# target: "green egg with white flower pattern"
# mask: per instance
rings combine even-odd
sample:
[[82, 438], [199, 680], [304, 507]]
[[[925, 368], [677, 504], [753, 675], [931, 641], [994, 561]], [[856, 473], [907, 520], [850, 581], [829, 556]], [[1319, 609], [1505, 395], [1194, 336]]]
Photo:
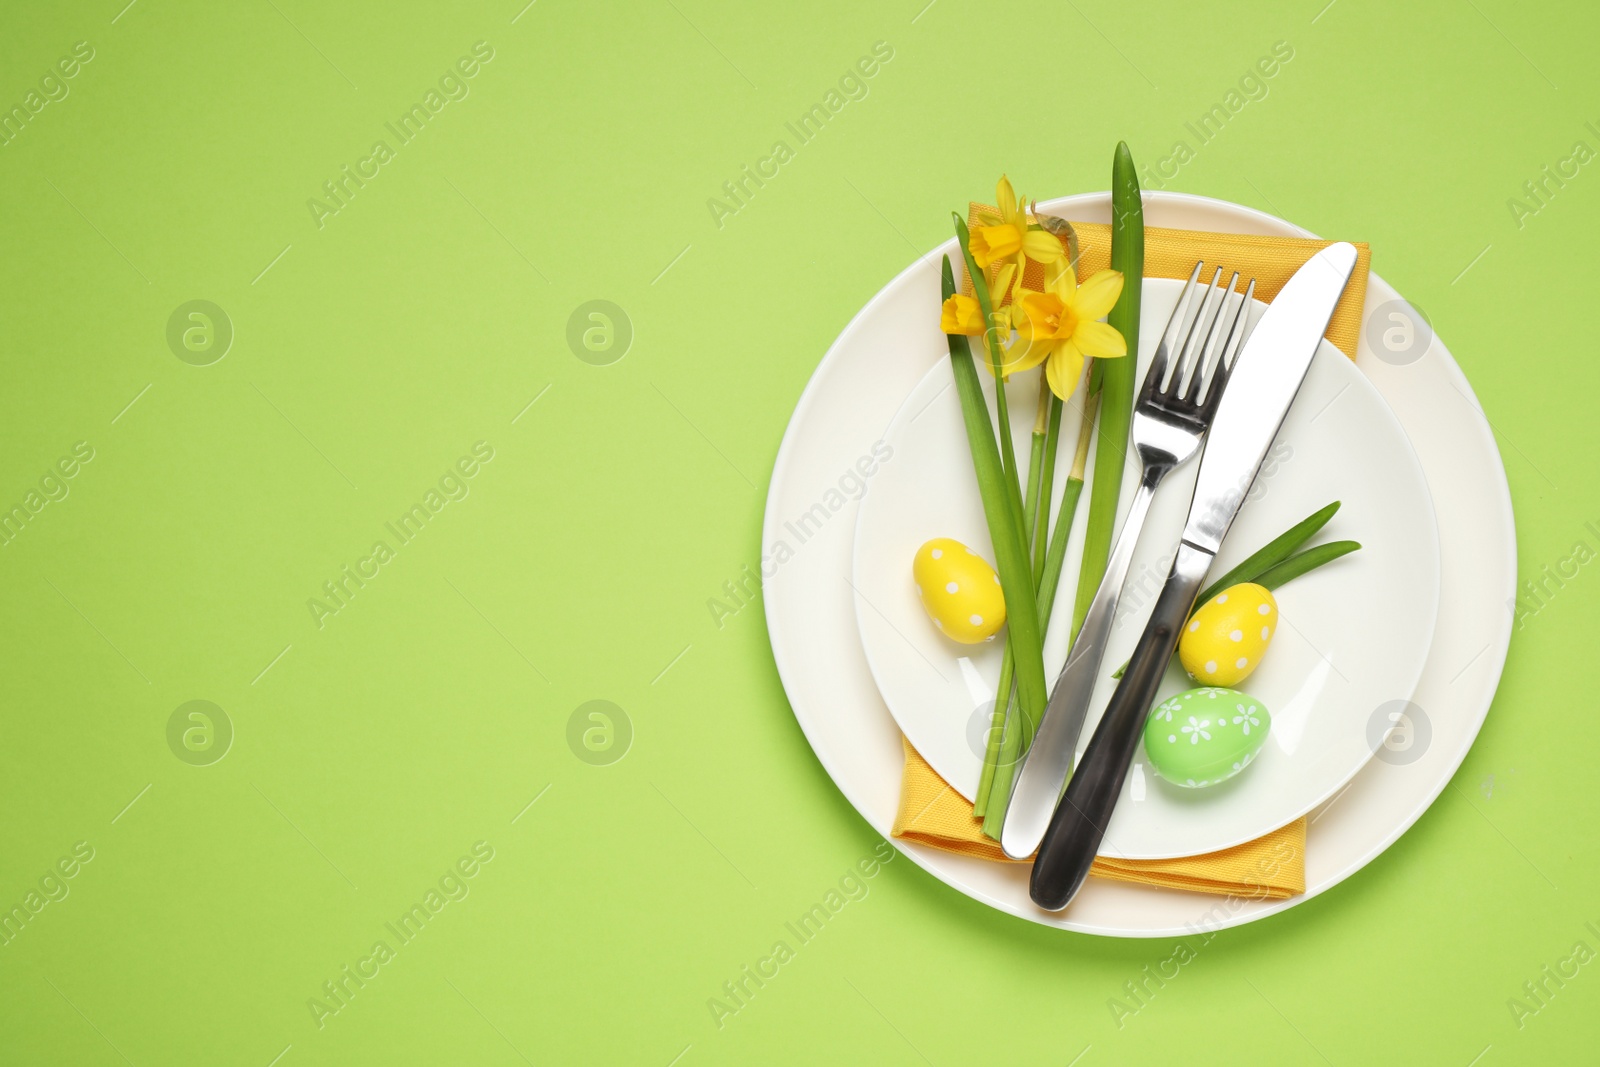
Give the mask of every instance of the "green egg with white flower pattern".
[[1236, 776], [1253, 762], [1264, 744], [1271, 727], [1271, 716], [1260, 701], [1236, 690], [1218, 687], [1201, 687], [1177, 694], [1160, 703], [1148, 717], [1144, 734], [1145, 751], [1151, 765], [1162, 778], [1181, 787], [1196, 788], [1214, 785]]

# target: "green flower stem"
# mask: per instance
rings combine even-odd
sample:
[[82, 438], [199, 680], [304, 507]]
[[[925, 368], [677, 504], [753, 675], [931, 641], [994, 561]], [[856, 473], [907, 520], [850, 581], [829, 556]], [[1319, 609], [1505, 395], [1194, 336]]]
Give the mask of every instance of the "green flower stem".
[[986, 745], [977, 793], [974, 800], [974, 815], [981, 818], [985, 816], [991, 796], [1011, 708], [1014, 703], [1014, 686], [1015, 662], [1012, 647], [1008, 639], [1003, 655], [996, 697], [986, 738]]
[[1131, 154], [1125, 142], [1119, 143], [1114, 157], [1112, 185], [1111, 264], [1125, 279], [1121, 294], [1107, 320], [1127, 341], [1127, 357], [1095, 361], [1092, 374], [1100, 397], [1098, 444], [1090, 493], [1090, 509], [1070, 634], [1075, 637], [1104, 574], [1110, 550], [1126, 460], [1133, 401], [1144, 260], [1144, 231], [1141, 194]]
[[[1047, 693], [1042, 660], [1042, 637], [1020, 501], [1013, 508], [1008, 500], [1016, 498], [1017, 482], [1007, 481], [967, 337], [951, 334], [947, 339], [955, 381], [1008, 615], [1008, 639], [1014, 654], [1019, 699], [1025, 712], [1037, 718], [1044, 708]], [[942, 286], [945, 300], [956, 292], [953, 271], [948, 259], [944, 260]], [[987, 293], [981, 274], [973, 274], [981, 307], [987, 307]], [[957, 218], [959, 236], [971, 271], [970, 254], [966, 249], [965, 226]], [[1002, 422], [1001, 434], [1009, 432]]]
[[1027, 486], [1024, 507], [1024, 532], [1031, 548], [1032, 572], [1036, 583], [1042, 561], [1042, 540], [1036, 531], [1038, 525], [1049, 525], [1049, 489], [1043, 485], [1040, 476], [1047, 462], [1047, 445], [1052, 443], [1045, 428], [1047, 407], [1042, 393], [1034, 431], [1031, 438], [1030, 463], [1027, 469]]
[[[1039, 582], [1038, 600], [1041, 632], [1047, 629], [1055, 600], [1071, 530], [1084, 485], [1085, 464], [1098, 409], [1098, 397], [1091, 393], [1086, 397], [1074, 461], [1066, 482]], [[985, 810], [974, 812], [984, 818], [982, 830], [988, 836], [998, 839], [1008, 806], [1018, 762], [1030, 745], [1039, 720], [1018, 716], [1017, 729], [999, 735], [992, 729], [984, 769], [989, 785], [987, 794], [982, 793], [984, 779], [980, 779], [980, 797], [984, 802]], [[1005, 662], [1002, 663], [1002, 683], [1004, 687]], [[998, 740], [999, 752], [993, 748]]]
[[1035, 512], [1032, 533], [1033, 570], [1036, 582], [1042, 577], [1047, 549], [1051, 502], [1053, 490], [1055, 464], [1063, 404], [1049, 388], [1041, 370], [1040, 377], [1040, 416], [1035, 428], [1035, 442], [1039, 441], [1040, 423], [1044, 424], [1044, 449], [1042, 462], [1030, 467], [1030, 478], [1038, 471], [1038, 505]]
[[1064, 563], [1065, 556], [1076, 508], [1084, 486], [1084, 478], [1088, 449], [1093, 436], [1099, 405], [1099, 396], [1092, 393], [1085, 398], [1078, 440], [1073, 462], [1066, 483], [1040, 581], [1038, 596], [1045, 622], [1049, 621]]
[[[1010, 710], [1015, 661], [1008, 636], [989, 727], [979, 785], [974, 802], [974, 814], [981, 817], [985, 812], [1000, 742]], [[1047, 397], [1049, 393], [1041, 381], [1039, 408], [1032, 437], [1030, 462], [1024, 512], [1026, 528], [1032, 532], [1038, 523], [1048, 524], [1048, 489], [1043, 490], [1039, 475], [1046, 463], [1047, 445], [1054, 445], [1053, 438], [1047, 442]], [[1036, 580], [1041, 567], [1036, 563], [1032, 570]], [[1041, 545], [1035, 552], [1035, 560], [1040, 559]]]

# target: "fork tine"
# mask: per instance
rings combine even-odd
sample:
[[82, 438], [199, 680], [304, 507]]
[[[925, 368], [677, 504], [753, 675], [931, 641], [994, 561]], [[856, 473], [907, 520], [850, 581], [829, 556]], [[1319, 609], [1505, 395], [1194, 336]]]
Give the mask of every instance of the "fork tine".
[[1140, 400], [1149, 399], [1162, 385], [1170, 360], [1170, 354], [1179, 331], [1187, 314], [1191, 296], [1204, 263], [1200, 260], [1195, 266], [1166, 325], [1141, 390]]
[[1237, 326], [1236, 333], [1230, 339], [1230, 350], [1225, 353], [1228, 360], [1227, 368], [1230, 374], [1249, 331], [1248, 309], [1253, 300], [1256, 281], [1252, 278], [1248, 283], [1236, 322]]
[[1162, 347], [1170, 350], [1185, 319], [1198, 278], [1204, 266], [1203, 260], [1196, 263], [1181, 293], [1180, 298], [1171, 315], [1162, 336]]
[[1217, 267], [1186, 333], [1181, 352], [1173, 368], [1171, 379], [1163, 393], [1174, 399], [1181, 399], [1185, 382], [1189, 379], [1196, 364], [1195, 356], [1197, 351], [1203, 352], [1216, 318], [1216, 311], [1213, 307], [1213, 296], [1223, 296], [1218, 286], [1222, 273], [1222, 267]]
[[1231, 276], [1225, 288], [1220, 290], [1217, 308], [1209, 324], [1205, 338], [1195, 353], [1193, 372], [1185, 387], [1183, 399], [1198, 404], [1207, 375], [1214, 366], [1212, 356], [1224, 347], [1233, 321], [1229, 314], [1228, 302], [1235, 292], [1240, 275], [1236, 270]]
[[1202, 397], [1198, 402], [1207, 411], [1214, 409], [1237, 361], [1238, 354], [1241, 349], [1248, 330], [1248, 319], [1256, 283], [1252, 277], [1234, 310]]

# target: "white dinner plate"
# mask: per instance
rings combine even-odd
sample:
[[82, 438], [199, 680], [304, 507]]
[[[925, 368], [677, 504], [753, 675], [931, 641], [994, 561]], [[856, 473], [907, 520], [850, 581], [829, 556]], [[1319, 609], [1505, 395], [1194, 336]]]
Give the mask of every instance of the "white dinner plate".
[[[1261, 666], [1237, 687], [1263, 703], [1272, 714], [1271, 732], [1254, 764], [1223, 785], [1194, 790], [1159, 779], [1138, 752], [1100, 850], [1123, 859], [1162, 859], [1218, 851], [1259, 837], [1296, 819], [1336, 793], [1374, 754], [1366, 733], [1371, 710], [1398, 695], [1410, 697], [1422, 670], [1438, 610], [1438, 541], [1426, 480], [1407, 437], [1382, 397], [1348, 358], [1325, 340], [1211, 571], [1218, 577], [1294, 524], [1336, 499], [1342, 508], [1315, 540], [1359, 539], [1363, 549], [1279, 590], [1280, 624]], [[883, 436], [896, 457], [869, 484], [858, 514], [853, 566], [856, 618], [876, 685], [904, 735], [942, 778], [970, 801], [975, 795], [1003, 648], [1000, 638], [979, 646], [958, 644], [936, 629], [923, 609], [911, 575], [912, 554], [931, 537], [952, 537], [994, 560], [949, 360], [944, 358], [914, 387]], [[1083, 751], [1116, 684], [1112, 672], [1132, 654], [1174, 556], [1200, 464], [1192, 461], [1170, 476], [1157, 493], [1136, 551], [1078, 749]], [[1052, 682], [1067, 658], [1067, 634], [1089, 508], [1078, 509], [1072, 544], [1076, 549], [1058, 589], [1044, 662]], [[1184, 283], [1164, 279], [1145, 280], [1137, 381], [1141, 381]], [[1027, 463], [1040, 374], [1028, 374], [1007, 387], [1019, 464]], [[1156, 701], [1197, 685], [1174, 661]], [[1130, 500], [1139, 478], [1138, 460], [1130, 448], [1122, 497]], [[901, 343], [946, 348], [944, 336], [917, 331]], [[1057, 501], [1070, 467], [1070, 453], [1057, 466]], [[1077, 438], [1075, 416], [1061, 434], [1068, 451]], [[994, 380], [980, 374], [987, 395]], [[1253, 320], [1267, 308], [1256, 301]]]
[[[1390, 714], [1405, 713], [1404, 741], [1386, 748], [1309, 819], [1305, 895], [1279, 901], [1251, 901], [1091, 879], [1065, 913], [1040, 912], [1027, 898], [1027, 866], [989, 862], [896, 840], [895, 846], [953, 890], [1030, 921], [1082, 932], [1124, 937], [1163, 937], [1239, 925], [1290, 908], [1350, 877], [1406, 831], [1448, 783], [1480, 729], [1498, 682], [1511, 632], [1515, 571], [1515, 538], [1508, 485], [1494, 440], [1470, 387], [1442, 343], [1420, 326], [1412, 350], [1375, 353], [1370, 346], [1397, 314], [1421, 322], [1390, 286], [1372, 274], [1363, 315], [1364, 334], [1357, 365], [1388, 402], [1410, 438], [1429, 483], [1438, 523], [1442, 580], [1434, 640], [1412, 699], [1374, 710], [1374, 724], [1388, 726]], [[824, 357], [797, 404], [774, 467], [763, 528], [765, 613], [775, 661], [798, 722], [826, 771], [870, 826], [887, 837], [896, 813], [903, 762], [901, 734], [873, 683], [855, 625], [849, 575], [859, 488], [899, 458], [879, 437], [904, 398], [944, 354], [902, 345], [904, 331], [926, 329], [936, 313], [938, 256], [956, 252], [951, 240], [904, 271], [858, 313]], [[1147, 193], [1146, 220], [1153, 226], [1305, 237], [1309, 232], [1252, 209], [1186, 194]], [[1051, 200], [1045, 208], [1069, 218], [1105, 222], [1111, 213], [1107, 193]]]

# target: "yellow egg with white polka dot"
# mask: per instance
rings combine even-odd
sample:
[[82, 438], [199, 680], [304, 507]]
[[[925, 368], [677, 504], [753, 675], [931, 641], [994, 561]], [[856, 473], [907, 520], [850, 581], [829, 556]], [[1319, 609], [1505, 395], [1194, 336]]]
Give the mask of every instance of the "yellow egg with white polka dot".
[[1191, 677], [1207, 686], [1232, 687], [1252, 673], [1264, 655], [1277, 628], [1278, 610], [1273, 594], [1264, 587], [1253, 583], [1244, 583], [1226, 589], [1201, 607], [1186, 625], [1179, 646], [1180, 661]]
[[948, 538], [934, 538], [917, 549], [913, 565], [913, 577], [923, 606], [939, 631], [953, 640], [965, 644], [975, 644], [991, 640], [1004, 624], [1006, 616], [1005, 603], [999, 579], [990, 564], [961, 542]]

